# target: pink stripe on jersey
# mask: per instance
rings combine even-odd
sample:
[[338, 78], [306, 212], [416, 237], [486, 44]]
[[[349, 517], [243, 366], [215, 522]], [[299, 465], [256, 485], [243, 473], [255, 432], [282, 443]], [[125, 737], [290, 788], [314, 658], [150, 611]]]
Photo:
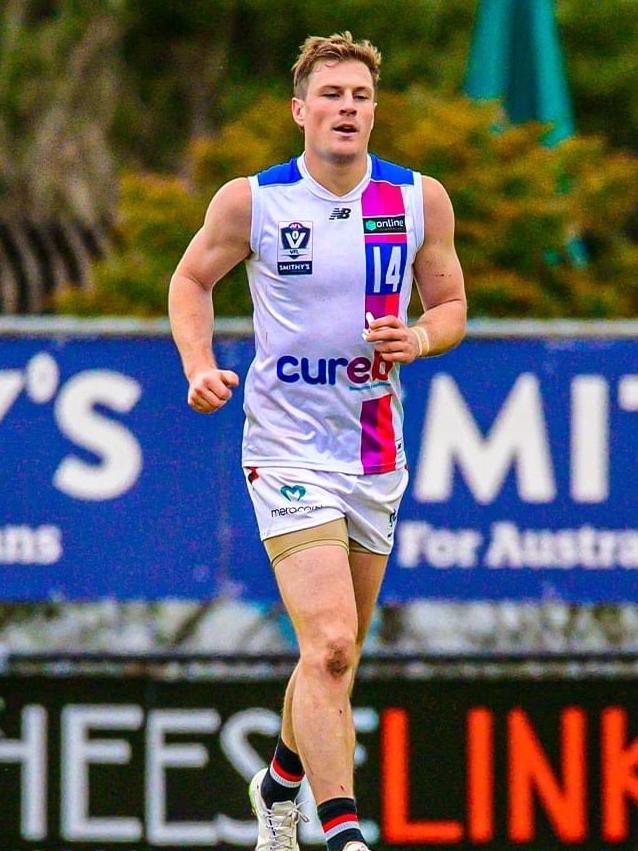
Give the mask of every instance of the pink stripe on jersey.
[[400, 293], [394, 294], [370, 294], [366, 296], [365, 303], [366, 311], [371, 312], [374, 318], [378, 318], [389, 315], [393, 316], [397, 316], [399, 311], [400, 297]]
[[362, 213], [364, 217], [382, 215], [399, 215], [404, 214], [405, 210], [401, 187], [381, 181], [375, 181], [371, 180], [362, 195]]
[[[389, 258], [401, 251], [401, 277], [404, 269], [407, 247], [407, 233], [405, 229], [405, 205], [401, 187], [382, 181], [371, 180], [363, 194], [361, 200], [364, 223], [364, 241], [366, 249], [366, 290], [364, 302], [364, 314], [371, 313], [375, 318], [400, 315], [401, 278], [391, 278], [388, 269]], [[363, 401], [360, 418], [361, 430], [361, 460], [364, 474], [374, 474], [396, 470], [396, 446], [392, 412], [392, 393], [382, 397]], [[386, 232], [397, 229], [403, 232]], [[397, 275], [396, 266], [392, 275]], [[395, 249], [395, 245], [404, 247]]]
[[406, 243], [406, 233], [393, 233], [379, 234], [371, 233], [366, 235], [366, 242], [373, 242], [377, 244], [382, 243], [402, 244]]
[[[405, 205], [401, 187], [381, 181], [377, 182], [371, 180], [361, 198], [363, 217], [382, 216], [405, 216]], [[364, 306], [364, 315], [370, 312], [376, 318], [386, 315], [398, 316], [400, 303], [400, 291], [393, 293], [377, 293], [369, 292], [367, 287]], [[364, 241], [368, 247], [374, 244], [407, 244], [407, 233], [380, 233], [364, 231]]]
[[392, 415], [392, 396], [389, 394], [382, 397], [363, 402], [360, 420], [362, 429], [361, 446], [361, 458], [364, 474], [373, 474], [389, 472], [396, 469], [396, 451], [395, 436]]

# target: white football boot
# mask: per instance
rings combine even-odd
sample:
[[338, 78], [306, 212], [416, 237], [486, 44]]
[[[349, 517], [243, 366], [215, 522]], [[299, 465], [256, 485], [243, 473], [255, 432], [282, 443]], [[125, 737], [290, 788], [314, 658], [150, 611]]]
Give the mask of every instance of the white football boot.
[[347, 843], [344, 847], [343, 851], [370, 851], [370, 849], [363, 843], [359, 841], [352, 841]]
[[[267, 807], [261, 795], [261, 783], [269, 768], [263, 768], [254, 776], [249, 785], [249, 796], [253, 812], [257, 818], [258, 824], [258, 838], [255, 851], [299, 851], [299, 846], [297, 842], [297, 825], [300, 820], [307, 822], [309, 817], [303, 814], [295, 802], [275, 802], [271, 808]], [[356, 845], [360, 843], [349, 843]]]

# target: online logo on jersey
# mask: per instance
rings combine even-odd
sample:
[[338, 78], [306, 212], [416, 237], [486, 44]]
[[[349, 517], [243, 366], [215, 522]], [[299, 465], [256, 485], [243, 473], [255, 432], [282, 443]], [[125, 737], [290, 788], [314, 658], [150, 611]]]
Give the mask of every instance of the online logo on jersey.
[[312, 274], [312, 221], [279, 222], [279, 234], [277, 264], [278, 274], [282, 276], [304, 275]]
[[299, 358], [293, 355], [284, 355], [279, 358], [276, 365], [278, 379], [284, 383], [293, 384], [300, 381], [309, 385], [335, 385], [341, 381], [349, 382], [351, 390], [358, 390], [389, 383], [390, 375], [394, 365], [383, 360], [382, 356], [375, 351], [372, 360], [364, 356], [355, 357], [349, 361], [345, 357], [311, 359], [307, 357]]
[[406, 234], [405, 214], [391, 216], [390, 215], [368, 216], [364, 216], [363, 220], [364, 224], [364, 229], [367, 234], [396, 234], [394, 233]]

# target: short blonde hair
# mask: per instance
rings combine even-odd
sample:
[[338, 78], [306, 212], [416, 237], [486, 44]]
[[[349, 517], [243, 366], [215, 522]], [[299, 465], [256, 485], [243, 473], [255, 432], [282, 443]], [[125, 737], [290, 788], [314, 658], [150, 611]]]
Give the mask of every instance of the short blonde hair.
[[335, 33], [328, 37], [309, 36], [300, 47], [300, 54], [292, 67], [293, 79], [293, 92], [295, 97], [304, 98], [307, 91], [308, 79], [315, 65], [320, 61], [331, 60], [338, 62], [353, 60], [363, 62], [368, 68], [371, 74], [375, 91], [380, 77], [381, 53], [370, 41], [366, 40], [355, 42], [349, 30], [342, 33]]

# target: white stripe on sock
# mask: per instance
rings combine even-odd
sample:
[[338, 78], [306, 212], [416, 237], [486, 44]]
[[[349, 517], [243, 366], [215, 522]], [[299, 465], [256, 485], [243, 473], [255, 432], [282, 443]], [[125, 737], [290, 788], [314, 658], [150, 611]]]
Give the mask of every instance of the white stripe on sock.
[[271, 778], [281, 785], [287, 788], [297, 788], [301, 785], [301, 781], [291, 781], [281, 776], [276, 770], [271, 763], [269, 770]]
[[336, 826], [325, 832], [325, 836], [328, 840], [333, 838], [333, 837], [346, 830], [352, 830], [350, 829], [360, 830], [360, 826], [358, 821], [356, 819], [351, 822], [344, 822]]

